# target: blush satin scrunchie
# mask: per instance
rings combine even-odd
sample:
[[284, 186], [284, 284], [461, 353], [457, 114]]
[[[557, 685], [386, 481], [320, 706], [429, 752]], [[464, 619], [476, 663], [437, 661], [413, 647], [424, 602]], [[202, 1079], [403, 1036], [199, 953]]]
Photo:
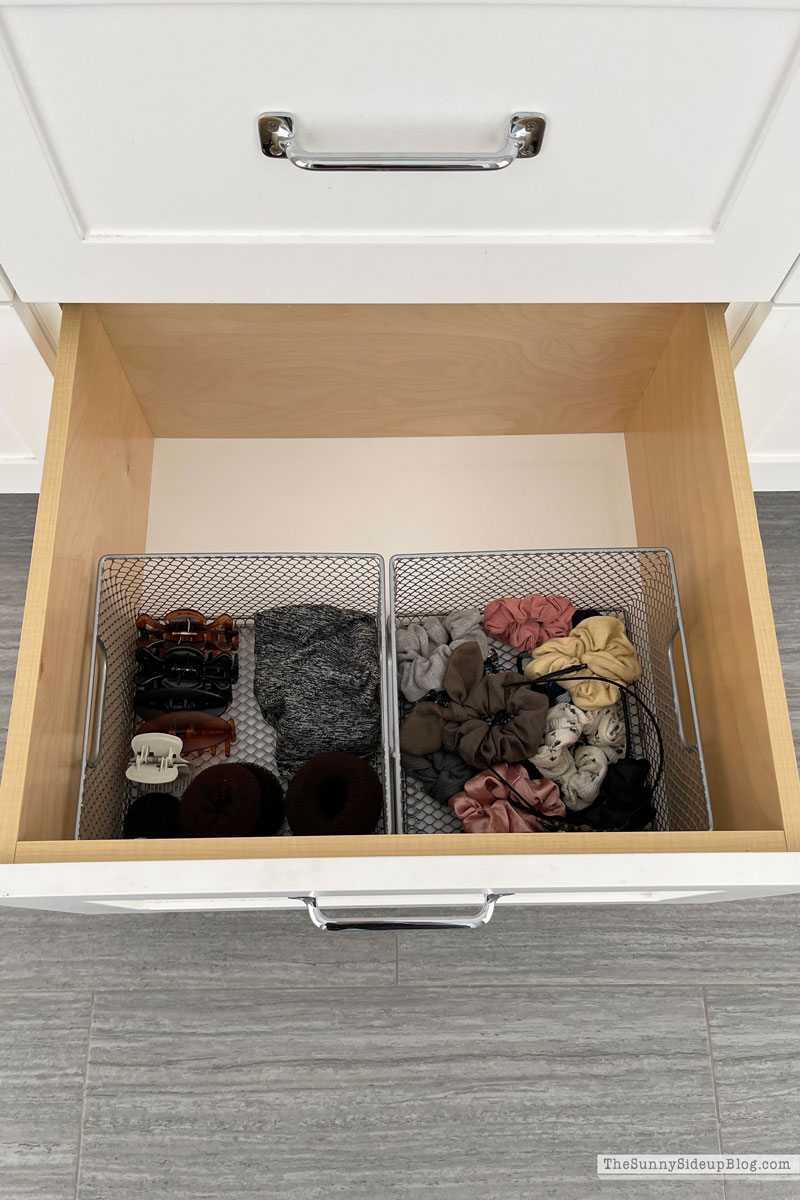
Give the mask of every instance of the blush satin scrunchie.
[[566, 812], [556, 784], [544, 779], [531, 779], [521, 764], [499, 763], [495, 769], [502, 779], [490, 771], [483, 771], [467, 782], [463, 791], [449, 799], [449, 807], [458, 815], [466, 833], [540, 832], [545, 828], [533, 812], [527, 812], [509, 804], [509, 783], [525, 801], [545, 816], [561, 816]]
[[531, 651], [548, 640], [565, 636], [572, 630], [572, 619], [577, 609], [568, 598], [560, 595], [544, 596], [537, 593], [522, 597], [501, 598], [488, 604], [484, 611], [484, 627], [487, 633], [519, 651]]

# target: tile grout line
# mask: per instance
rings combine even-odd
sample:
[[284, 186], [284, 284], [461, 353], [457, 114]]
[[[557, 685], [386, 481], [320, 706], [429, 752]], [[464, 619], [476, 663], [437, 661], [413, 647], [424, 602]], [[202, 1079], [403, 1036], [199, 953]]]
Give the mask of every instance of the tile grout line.
[[[706, 1030], [710, 1071], [717, 1129], [719, 1154], [723, 1154], [721, 1127], [721, 1122], [716, 1073], [716, 1067], [714, 1055], [706, 986], [702, 985], [701, 991]], [[725, 1182], [723, 1179], [723, 1194], [726, 1194]]]
[[75, 1178], [75, 1200], [79, 1200], [80, 1175], [81, 1171], [83, 1138], [87, 1099], [89, 1069], [95, 1008], [95, 992], [91, 991], [91, 996], [86, 1055], [84, 1073], [84, 1080], [81, 1103], [79, 1128], [77, 1148]]
[[[395, 978], [392, 982], [295, 984], [227, 984], [209, 985], [190, 983], [141, 987], [119, 985], [94, 987], [93, 994], [138, 994], [167, 993], [188, 991], [222, 994], [244, 992], [302, 992], [399, 989], [404, 990], [435, 990], [444, 991], [452, 989], [495, 991], [521, 990], [532, 991], [565, 990], [627, 990], [690, 991], [702, 986], [695, 979], [679, 983], [668, 983], [656, 980], [633, 983], [622, 981], [591, 981], [576, 983], [568, 980], [550, 983], [469, 983], [454, 979], [431, 983], [414, 982], [400, 983], [398, 977], [399, 960], [396, 955], [394, 970]], [[14, 989], [0, 989], [0, 996], [84, 994], [86, 989], [76, 988], [67, 989], [22, 987]], [[749, 979], [737, 982], [713, 983], [714, 988], [739, 990], [747, 988], [800, 990], [800, 982], [777, 984], [758, 984]]]
[[[82, 996], [87, 993], [87, 987], [60, 988], [54, 985], [50, 987], [42, 988], [28, 987], [24, 986], [17, 988], [0, 988], [0, 996], [16, 996], [29, 994], [34, 995], [51, 995], [64, 996], [75, 995]], [[113, 990], [124, 990], [122, 989], [110, 989]]]
[[[711, 1079], [717, 1129], [718, 1148], [720, 1155], [723, 1155], [721, 1129], [721, 1123], [716, 1078], [716, 1067], [714, 1057], [710, 1019], [708, 1007], [706, 985], [701, 985], [701, 992], [705, 1021]], [[722, 1200], [728, 1200], [727, 1181], [723, 1176], [721, 1180], [722, 1188]]]
[[395, 932], [395, 987], [399, 986], [399, 932]]

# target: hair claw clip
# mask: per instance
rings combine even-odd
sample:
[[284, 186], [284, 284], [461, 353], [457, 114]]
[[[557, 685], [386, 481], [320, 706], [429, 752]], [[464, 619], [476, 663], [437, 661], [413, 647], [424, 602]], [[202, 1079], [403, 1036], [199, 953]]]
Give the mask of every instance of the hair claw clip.
[[139, 783], [160, 785], [171, 782], [177, 779], [180, 769], [190, 765], [181, 757], [182, 745], [181, 738], [165, 733], [150, 733], [135, 735], [130, 743], [133, 759], [126, 771], [126, 778]]
[[176, 642], [181, 644], [212, 647], [229, 652], [237, 651], [239, 643], [239, 630], [230, 614], [223, 614], [208, 621], [200, 611], [187, 608], [180, 608], [167, 613], [162, 621], [143, 613], [136, 617], [137, 648], [148, 649], [154, 641]]
[[231, 746], [236, 740], [235, 724], [232, 719], [225, 720], [204, 712], [186, 712], [182, 713], [168, 713], [146, 722], [138, 730], [139, 735], [158, 733], [167, 733], [180, 739], [184, 754], [204, 754], [208, 749], [214, 757], [219, 746], [224, 744], [226, 757], [230, 755]]

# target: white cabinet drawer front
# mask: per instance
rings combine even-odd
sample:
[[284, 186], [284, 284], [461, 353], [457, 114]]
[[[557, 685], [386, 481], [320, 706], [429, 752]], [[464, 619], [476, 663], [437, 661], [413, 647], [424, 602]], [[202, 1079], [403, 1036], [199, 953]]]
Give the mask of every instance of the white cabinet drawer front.
[[[9, 117], [0, 136], [14, 186], [0, 199], [0, 257], [19, 291], [33, 299], [371, 301], [765, 298], [773, 294], [798, 251], [793, 202], [800, 180], [793, 135], [800, 115], [800, 86], [792, 77], [800, 4], [704, 7], [540, 4], [154, 4], [0, 5], [5, 60], [0, 67], [0, 94]], [[541, 111], [548, 123], [541, 155], [498, 172], [310, 173], [262, 155], [255, 122], [264, 110], [293, 113], [302, 146], [311, 152], [487, 152], [503, 146], [512, 112]]]
[[414, 917], [414, 909], [454, 916], [452, 910], [478, 912], [487, 895], [499, 895], [499, 905], [646, 903], [699, 903], [800, 892], [800, 854], [636, 854], [480, 856], [460, 859], [438, 857], [253, 860], [202, 862], [170, 861], [127, 864], [92, 863], [0, 866], [0, 904], [80, 912], [155, 912], [305, 909], [301, 896], [314, 896], [327, 914], [350, 909], [391, 919], [400, 908]]

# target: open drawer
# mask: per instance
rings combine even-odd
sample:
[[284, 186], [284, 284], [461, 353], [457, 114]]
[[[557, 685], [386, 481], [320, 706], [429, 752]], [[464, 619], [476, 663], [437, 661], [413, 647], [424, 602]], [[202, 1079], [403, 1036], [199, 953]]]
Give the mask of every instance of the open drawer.
[[[6, 902], [97, 908], [268, 907], [298, 905], [300, 894], [331, 894], [358, 906], [400, 896], [416, 903], [500, 891], [517, 901], [551, 899], [708, 898], [800, 888], [800, 790], [722, 309], [703, 305], [206, 306], [66, 307], [0, 804], [0, 862], [0, 889]], [[623, 545], [668, 546], [674, 554], [715, 826], [714, 831], [460, 836], [425, 834], [326, 838], [74, 841], [91, 651], [92, 598], [99, 556], [150, 551], [375, 551], [497, 549]]]

